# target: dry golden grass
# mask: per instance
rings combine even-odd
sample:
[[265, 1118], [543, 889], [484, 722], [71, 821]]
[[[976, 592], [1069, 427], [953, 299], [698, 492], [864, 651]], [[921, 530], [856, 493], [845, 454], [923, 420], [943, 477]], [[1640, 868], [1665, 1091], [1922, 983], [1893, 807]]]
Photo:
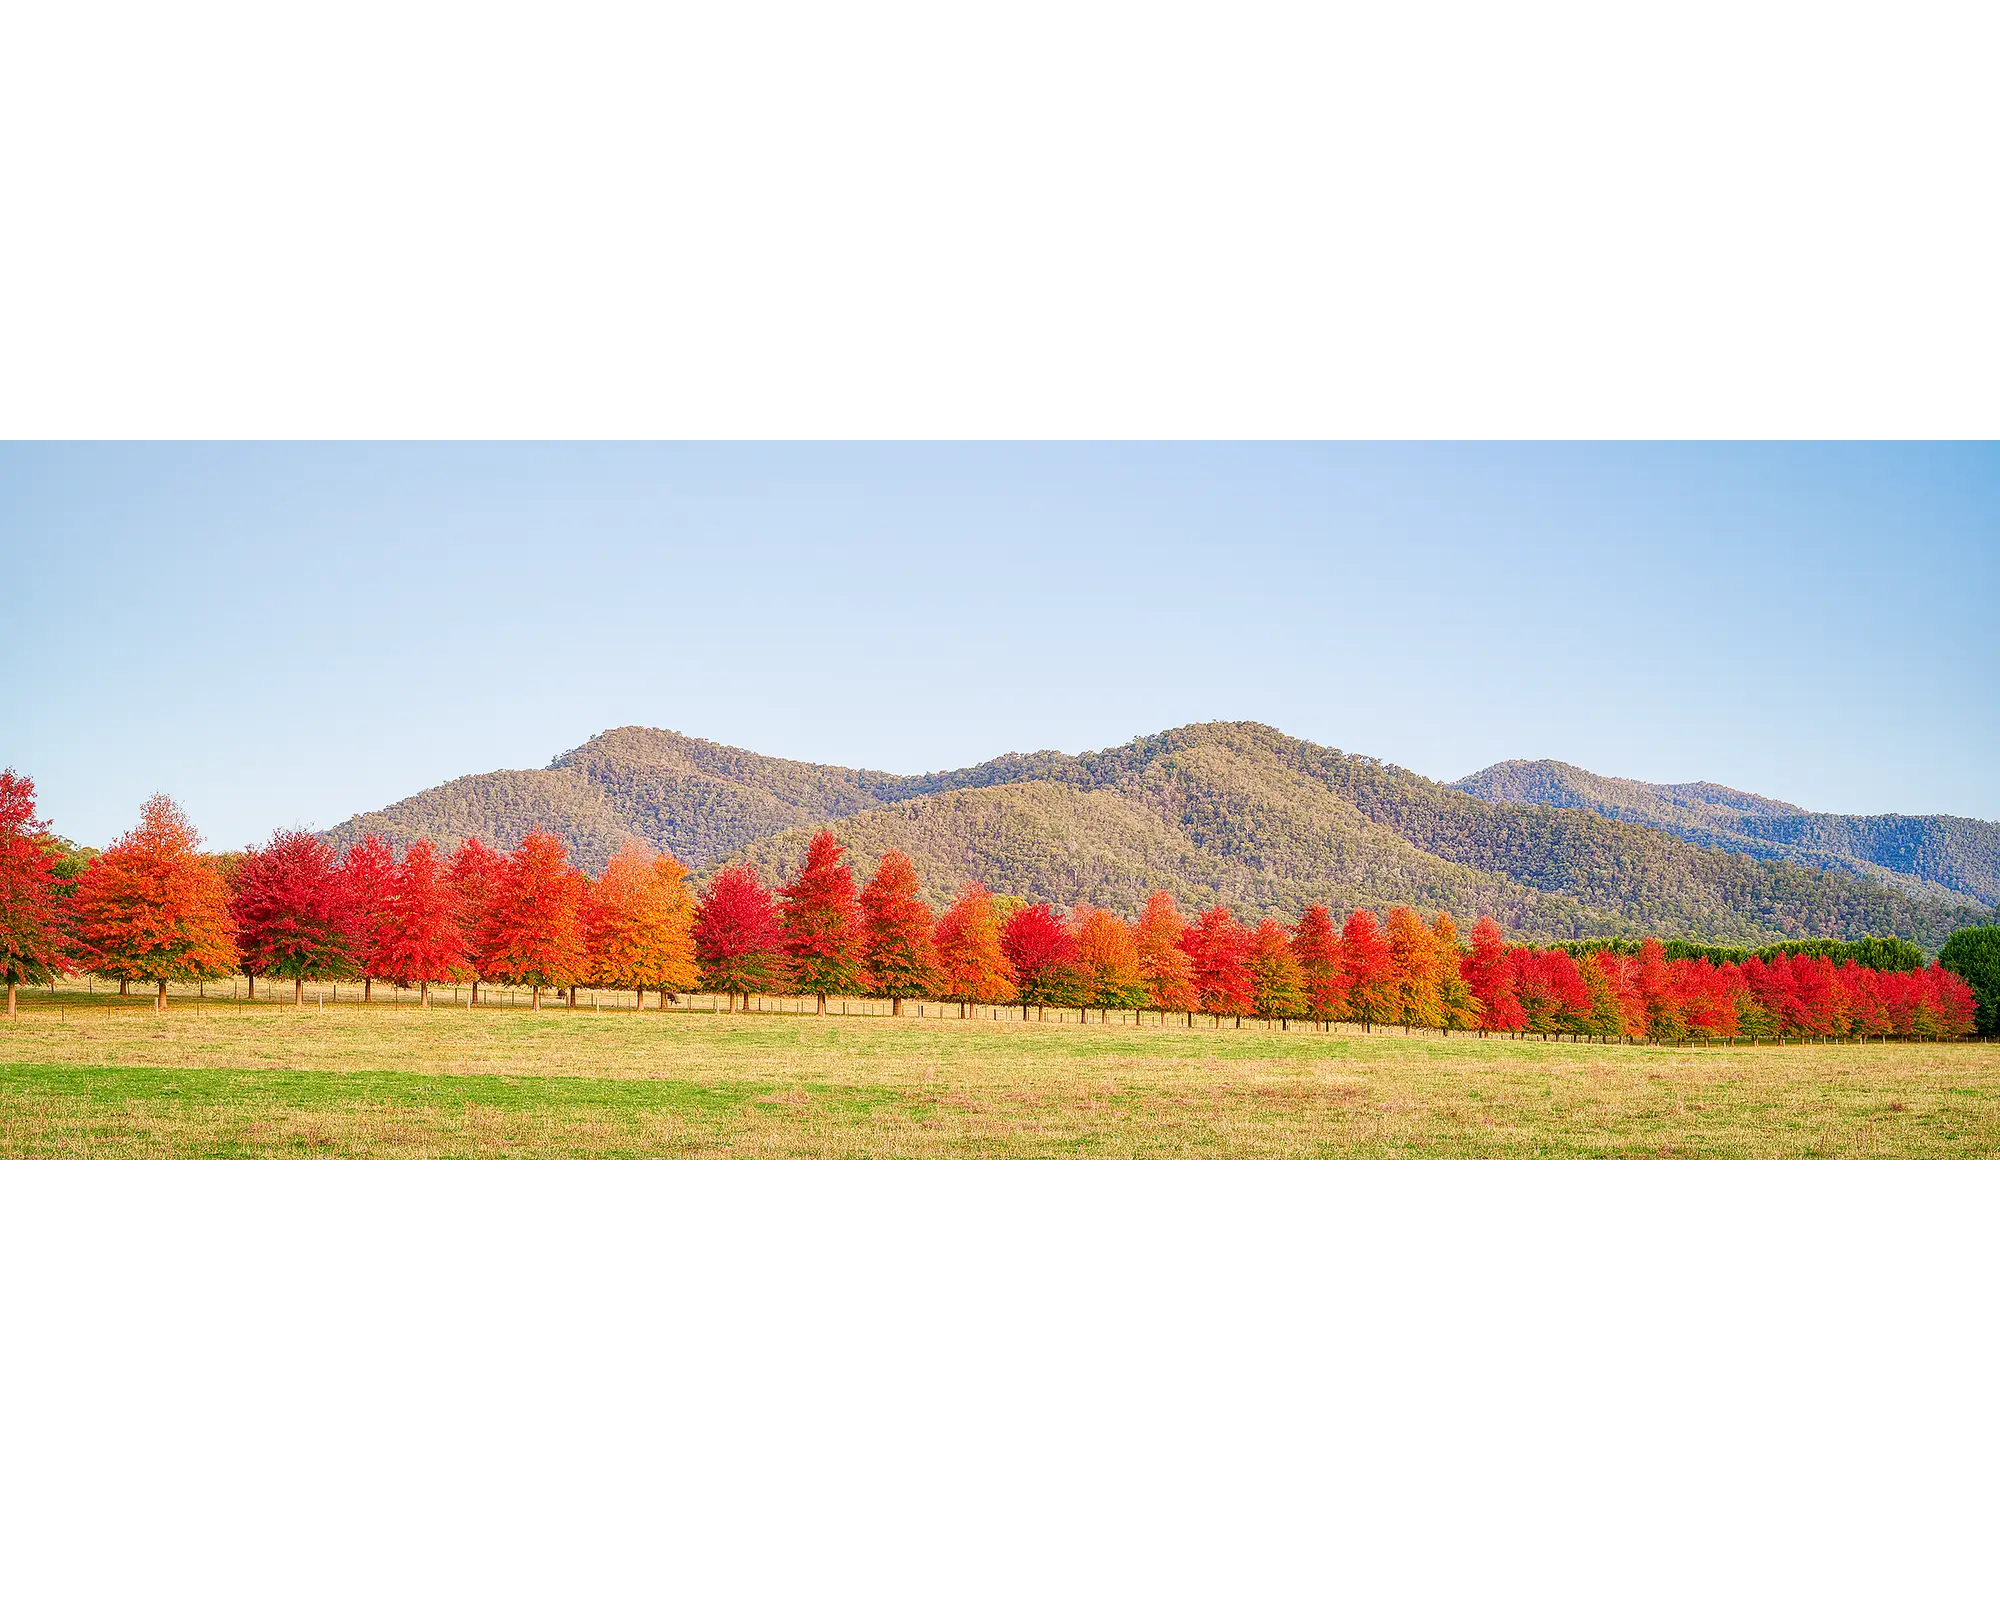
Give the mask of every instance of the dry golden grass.
[[0, 1154], [11, 1157], [410, 1156], [1147, 1157], [1976, 1157], [2000, 1154], [2000, 1046], [1902, 1044], [1700, 1050], [1343, 1034], [796, 1016], [438, 1010], [175, 1004], [162, 1018], [139, 1006], [67, 1004], [61, 1016], [44, 1000], [0, 1030]]

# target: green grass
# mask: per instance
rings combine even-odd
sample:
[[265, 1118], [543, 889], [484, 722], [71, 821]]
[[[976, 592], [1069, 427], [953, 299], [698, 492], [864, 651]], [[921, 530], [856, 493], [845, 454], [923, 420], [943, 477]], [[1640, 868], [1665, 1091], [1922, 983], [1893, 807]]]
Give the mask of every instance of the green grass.
[[1450, 1038], [951, 1020], [498, 1010], [175, 1004], [161, 1017], [140, 1005], [37, 1001], [0, 1032], [0, 1155], [19, 1157], [463, 1156], [1098, 1157], [1984, 1157], [2000, 1153], [2000, 1046], [1903, 1044], [1697, 1050]]

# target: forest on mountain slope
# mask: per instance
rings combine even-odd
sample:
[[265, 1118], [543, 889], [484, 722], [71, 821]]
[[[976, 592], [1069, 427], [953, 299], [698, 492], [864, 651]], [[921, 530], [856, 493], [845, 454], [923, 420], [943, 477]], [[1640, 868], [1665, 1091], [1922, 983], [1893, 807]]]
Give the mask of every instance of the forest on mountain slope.
[[1703, 846], [1873, 877], [1918, 897], [1961, 895], [1988, 906], [2000, 905], [2000, 823], [1947, 815], [1863, 816], [1809, 812], [1791, 804], [1709, 783], [1667, 785], [1602, 776], [1559, 761], [1503, 761], [1448, 786], [1487, 801], [1593, 811], [1607, 817], [1661, 829]]
[[442, 785], [328, 831], [337, 845], [373, 830], [397, 845], [425, 836], [444, 846], [475, 834], [509, 848], [535, 826], [557, 834], [584, 868], [596, 872], [626, 840], [670, 851], [699, 873], [742, 858], [774, 874], [790, 870], [813, 827], [830, 823], [868, 867], [891, 845], [909, 852], [940, 905], [971, 877], [999, 891], [1066, 904], [1083, 898], [1129, 915], [1158, 887], [1194, 904], [1220, 903], [1245, 916], [1292, 915], [1314, 899], [1341, 907], [1407, 904], [1469, 918], [1485, 913], [1530, 938], [1571, 939], [1657, 933], [1721, 943], [1893, 933], [1935, 950], [1952, 930], [1987, 918], [1962, 896], [1911, 893], [1890, 882], [1702, 845], [1650, 823], [1614, 818], [1587, 807], [1494, 802], [1385, 763], [1296, 740], [1257, 723], [1214, 723], [1177, 728], [1099, 752], [1010, 754], [968, 769], [911, 776], [783, 760], [650, 728], [611, 729], [539, 771], [495, 772]]

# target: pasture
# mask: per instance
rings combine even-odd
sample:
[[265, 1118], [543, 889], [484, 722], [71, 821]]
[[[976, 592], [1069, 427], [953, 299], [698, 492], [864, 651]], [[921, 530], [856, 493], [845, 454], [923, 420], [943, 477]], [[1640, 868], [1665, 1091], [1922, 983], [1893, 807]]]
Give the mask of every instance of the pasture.
[[0, 1026], [0, 1157], [341, 1157], [1735, 1158], [1989, 1157], [2000, 1153], [2000, 1044], [1858, 1044], [1699, 1048], [1304, 1031], [1115, 1024], [958, 1018], [949, 1005], [918, 1016], [673, 1011], [554, 1008], [279, 1004], [178, 998], [160, 1015], [143, 997], [25, 993], [19, 1020]]

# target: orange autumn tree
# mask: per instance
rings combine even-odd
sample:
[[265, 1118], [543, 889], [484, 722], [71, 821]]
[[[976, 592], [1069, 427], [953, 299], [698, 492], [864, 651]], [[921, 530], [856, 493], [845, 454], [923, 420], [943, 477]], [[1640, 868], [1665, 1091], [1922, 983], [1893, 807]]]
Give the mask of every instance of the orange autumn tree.
[[893, 849], [886, 852], [860, 898], [864, 937], [863, 973], [870, 993], [891, 999], [892, 1014], [900, 1016], [903, 1000], [938, 994], [941, 981], [935, 950], [932, 913], [919, 897], [919, 879], [908, 855]]
[[660, 989], [664, 1008], [667, 994], [687, 991], [697, 979], [691, 931], [692, 902], [685, 885], [686, 870], [669, 856], [656, 859], [629, 842], [608, 864], [601, 878], [585, 889], [582, 915], [588, 982], [610, 988], [631, 988], [642, 1005], [646, 989]]
[[1147, 1004], [1159, 1012], [1176, 1011], [1191, 1013], [1199, 1004], [1192, 960], [1181, 944], [1188, 925], [1179, 912], [1171, 894], [1163, 890], [1150, 895], [1134, 931], [1140, 970], [1148, 991]]
[[563, 989], [577, 982], [586, 962], [580, 915], [582, 880], [567, 866], [565, 846], [553, 836], [536, 829], [508, 857], [488, 900], [480, 942], [493, 975], [511, 984], [532, 988], [531, 1007], [538, 1011], [543, 988]]
[[940, 975], [940, 997], [959, 1001], [962, 1017], [968, 1004], [1006, 1004], [1018, 995], [1014, 971], [1001, 945], [1003, 919], [997, 899], [979, 882], [971, 882], [937, 924], [935, 939]]
[[852, 873], [842, 858], [844, 850], [830, 830], [820, 829], [810, 841], [806, 859], [796, 877], [779, 890], [782, 940], [793, 983], [800, 992], [814, 994], [817, 1013], [824, 1015], [828, 994], [851, 993], [859, 983], [861, 947], [860, 911]]
[[1405, 905], [1392, 908], [1386, 928], [1393, 972], [1393, 997], [1390, 1003], [1390, 1018], [1408, 1027], [1441, 1027], [1442, 1017], [1438, 988], [1437, 957], [1431, 931], [1416, 912]]
[[1478, 1002], [1460, 970], [1465, 951], [1455, 921], [1448, 912], [1439, 912], [1433, 920], [1431, 928], [1439, 1004], [1444, 1029], [1477, 1027], [1480, 1011]]
[[1105, 1009], [1142, 1009], [1148, 1001], [1149, 992], [1132, 926], [1103, 908], [1080, 904], [1073, 908], [1069, 925], [1076, 945], [1078, 962], [1085, 975], [1085, 1004]]
[[158, 1005], [166, 1005], [166, 984], [220, 978], [236, 971], [237, 956], [227, 890], [219, 870], [199, 852], [199, 838], [183, 811], [168, 797], [157, 794], [144, 803], [140, 824], [88, 864], [72, 898], [75, 964], [96, 975], [118, 978], [122, 990], [132, 980], [156, 983]]
[[1345, 1018], [1348, 1008], [1349, 978], [1344, 966], [1339, 932], [1334, 926], [1330, 912], [1323, 905], [1313, 904], [1306, 907], [1292, 933], [1292, 951], [1300, 966], [1306, 1017], [1323, 1024]]

